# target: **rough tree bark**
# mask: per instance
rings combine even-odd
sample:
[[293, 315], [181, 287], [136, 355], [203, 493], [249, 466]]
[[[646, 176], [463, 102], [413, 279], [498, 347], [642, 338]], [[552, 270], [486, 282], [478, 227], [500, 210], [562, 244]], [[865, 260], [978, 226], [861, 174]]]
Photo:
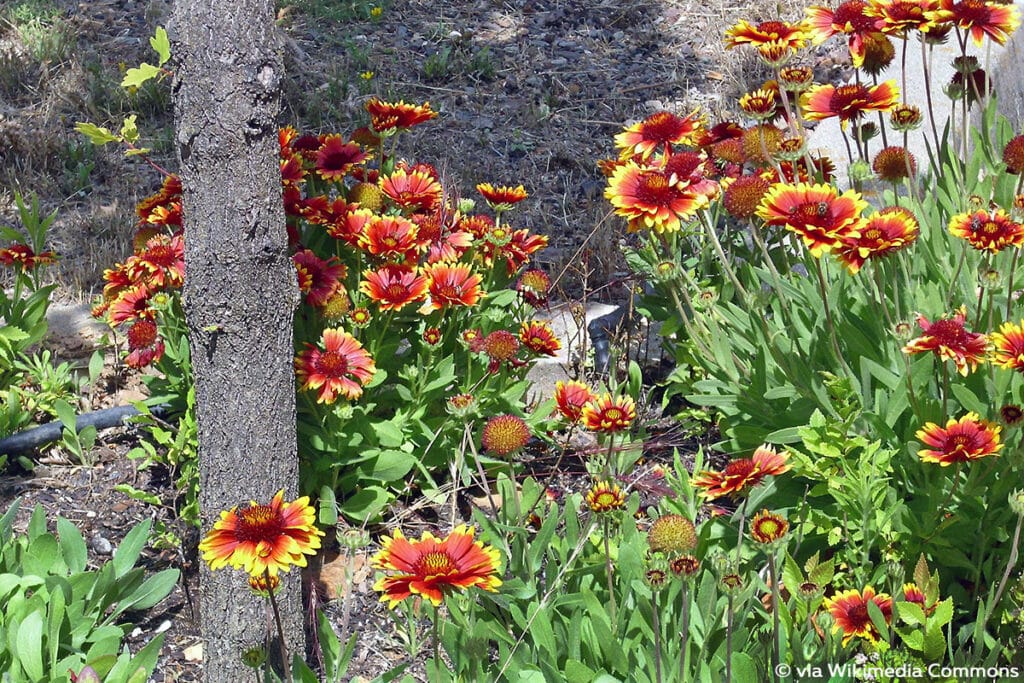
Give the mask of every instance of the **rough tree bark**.
[[[296, 275], [288, 255], [281, 192], [277, 136], [282, 66], [274, 20], [274, 0], [176, 0], [171, 28], [176, 60], [174, 91], [176, 144], [181, 164], [186, 245], [185, 303], [196, 389], [200, 468], [200, 500], [204, 530], [211, 528], [220, 511], [253, 500], [266, 502], [282, 487], [288, 500], [297, 495], [298, 469], [296, 446], [292, 322], [298, 297]], [[205, 679], [211, 683], [248, 681], [253, 673], [239, 661], [244, 649], [263, 642], [268, 619], [263, 602], [250, 594], [244, 575], [228, 570], [212, 573], [203, 565], [200, 596], [201, 623], [205, 644]], [[305, 653], [298, 571], [283, 575], [282, 608], [290, 653]]]

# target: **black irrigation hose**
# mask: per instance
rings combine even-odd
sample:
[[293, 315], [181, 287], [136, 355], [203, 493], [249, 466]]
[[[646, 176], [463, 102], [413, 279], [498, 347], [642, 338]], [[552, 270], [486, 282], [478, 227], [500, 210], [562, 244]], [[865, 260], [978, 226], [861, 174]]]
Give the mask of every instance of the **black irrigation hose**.
[[[0, 440], [0, 455], [12, 455], [26, 452], [55, 441], [61, 438], [64, 426], [60, 419], [12, 435]], [[139, 415], [138, 409], [131, 405], [114, 407], [79, 415], [76, 419], [76, 433], [89, 426], [94, 426], [97, 430], [124, 425], [129, 418]], [[161, 405], [149, 408], [152, 413], [159, 416], [167, 407]]]

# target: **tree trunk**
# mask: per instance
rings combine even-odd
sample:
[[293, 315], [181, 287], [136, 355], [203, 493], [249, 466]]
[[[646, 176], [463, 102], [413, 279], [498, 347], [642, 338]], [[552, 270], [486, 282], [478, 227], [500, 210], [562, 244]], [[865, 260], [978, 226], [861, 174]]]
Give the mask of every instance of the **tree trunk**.
[[[172, 29], [176, 67], [174, 90], [176, 144], [181, 164], [186, 251], [185, 306], [195, 380], [199, 442], [201, 517], [204, 531], [210, 529], [222, 510], [253, 500], [265, 503], [282, 487], [288, 500], [297, 496], [298, 474], [293, 363], [293, 312], [298, 299], [296, 273], [288, 254], [281, 191], [277, 136], [282, 68], [272, 0], [176, 0]], [[240, 662], [243, 651], [263, 643], [270, 620], [263, 600], [251, 595], [244, 575], [227, 569], [214, 574], [202, 566], [200, 605], [205, 658], [205, 680], [211, 683], [249, 681], [253, 673]], [[305, 654], [299, 572], [283, 574], [280, 598], [290, 654]]]

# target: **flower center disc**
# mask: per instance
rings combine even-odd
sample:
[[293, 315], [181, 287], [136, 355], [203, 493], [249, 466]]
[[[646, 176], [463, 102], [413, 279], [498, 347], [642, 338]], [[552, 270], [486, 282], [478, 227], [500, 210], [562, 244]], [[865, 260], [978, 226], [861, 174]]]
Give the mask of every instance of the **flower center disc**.
[[420, 563], [422, 571], [428, 576], [445, 575], [452, 573], [457, 569], [452, 559], [447, 553], [439, 552], [427, 553], [421, 560]]
[[323, 374], [332, 377], [341, 377], [346, 373], [349, 364], [346, 358], [342, 355], [332, 351], [322, 353], [316, 364], [317, 370]]

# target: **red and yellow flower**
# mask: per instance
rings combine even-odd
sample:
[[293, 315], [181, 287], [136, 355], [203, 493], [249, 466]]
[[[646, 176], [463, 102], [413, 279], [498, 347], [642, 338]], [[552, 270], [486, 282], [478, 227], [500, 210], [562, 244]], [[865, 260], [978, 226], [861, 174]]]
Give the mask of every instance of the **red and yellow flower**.
[[447, 593], [475, 586], [494, 593], [502, 583], [499, 577], [499, 555], [497, 550], [474, 539], [475, 530], [471, 527], [459, 526], [443, 539], [439, 539], [429, 532], [424, 532], [419, 540], [407, 540], [397, 528], [392, 537], [385, 536], [382, 540], [383, 549], [372, 557], [371, 566], [389, 573], [374, 584], [374, 589], [383, 593], [380, 601], [387, 601], [390, 609], [414, 595], [427, 599], [435, 606], [439, 606]]
[[398, 262], [414, 260], [423, 244], [418, 238], [418, 227], [414, 222], [400, 216], [389, 215], [387, 216], [375, 216], [365, 227], [359, 239], [358, 245], [367, 252], [382, 259]]
[[726, 39], [725, 44], [728, 49], [742, 45], [751, 45], [758, 48], [768, 45], [780, 45], [792, 51], [797, 50], [805, 46], [808, 37], [803, 22], [793, 23], [775, 20], [762, 22], [755, 25], [745, 20], [741, 20], [725, 32]]
[[150, 320], [140, 319], [131, 323], [126, 332], [129, 352], [125, 362], [128, 367], [137, 368], [142, 368], [160, 360], [165, 352], [165, 344], [159, 335], [156, 323]]
[[427, 294], [428, 282], [426, 277], [418, 274], [414, 269], [410, 269], [388, 265], [374, 271], [367, 270], [363, 273], [364, 278], [358, 288], [383, 310], [400, 310], [406, 305], [423, 300]]
[[496, 186], [489, 183], [481, 183], [475, 186], [477, 190], [494, 210], [508, 210], [515, 204], [527, 198], [528, 194], [523, 185], [519, 185], [515, 187], [509, 186]]
[[785, 537], [789, 529], [788, 521], [776, 513], [763, 509], [753, 515], [750, 521], [750, 535], [756, 542], [767, 545], [777, 543]]
[[150, 299], [153, 293], [150, 289], [141, 285], [129, 287], [118, 293], [116, 297], [112, 302], [107, 312], [109, 322], [113, 325], [117, 325], [127, 322], [142, 319], [155, 320], [156, 312], [150, 303]]
[[1024, 373], [1024, 321], [1018, 323], [1006, 322], [1002, 324], [997, 332], [992, 332], [989, 336], [992, 346], [991, 362], [999, 367]]
[[1015, 5], [981, 0], [938, 0], [938, 8], [928, 13], [928, 17], [935, 23], [950, 22], [959, 28], [970, 33], [975, 45], [982, 46], [986, 35], [1001, 46], [1020, 24], [1019, 14]]
[[429, 101], [419, 105], [409, 104], [402, 101], [395, 103], [387, 103], [375, 97], [366, 102], [365, 107], [371, 118], [371, 126], [374, 132], [381, 135], [391, 135], [403, 129], [407, 129], [425, 122], [437, 117], [437, 112], [432, 111]]
[[965, 327], [966, 307], [961, 307], [953, 317], [941, 317], [933, 323], [922, 315], [918, 315], [918, 323], [924, 333], [907, 343], [903, 349], [903, 353], [912, 354], [930, 351], [935, 353], [940, 359], [953, 361], [959, 373], [965, 376], [977, 368], [978, 364], [984, 361], [990, 344], [984, 334], [968, 332]]
[[816, 257], [842, 245], [843, 241], [854, 238], [859, 234], [863, 221], [861, 214], [868, 205], [855, 190], [849, 190], [841, 196], [833, 185], [800, 183], [795, 185], [780, 183], [773, 186], [763, 198], [757, 214], [768, 225], [780, 225], [800, 236], [811, 253]]
[[519, 338], [522, 343], [537, 354], [552, 356], [557, 356], [562, 344], [548, 323], [541, 321], [522, 321], [519, 333]]
[[1001, 208], [997, 208], [991, 211], [980, 210], [969, 213], [956, 214], [950, 218], [949, 227], [950, 233], [965, 240], [975, 249], [997, 253], [1007, 246], [1018, 247], [1024, 246], [1024, 225], [1011, 219], [1008, 213]]
[[868, 603], [873, 601], [882, 614], [887, 624], [891, 622], [892, 614], [892, 598], [886, 594], [876, 594], [872, 587], [866, 586], [862, 592], [855, 589], [840, 592], [830, 598], [825, 599], [823, 605], [834, 620], [833, 632], [842, 633], [844, 647], [853, 637], [861, 637], [873, 643], [879, 638], [879, 634], [870, 617], [868, 610]]
[[295, 368], [302, 390], [319, 390], [317, 401], [321, 403], [333, 403], [340, 395], [350, 399], [357, 399], [376, 371], [374, 360], [358, 340], [343, 330], [330, 328], [323, 331], [319, 346], [306, 342], [307, 348], [296, 357]]
[[894, 80], [889, 80], [876, 85], [869, 86], [855, 83], [837, 86], [830, 84], [820, 84], [812, 87], [800, 97], [800, 105], [806, 120], [817, 121], [835, 117], [839, 118], [841, 126], [845, 129], [849, 122], [857, 120], [869, 112], [885, 112], [899, 104], [899, 89]]
[[928, 603], [927, 597], [914, 581], [903, 584], [903, 593], [905, 601], [919, 605], [926, 616], [930, 616], [935, 610], [937, 606], [937, 602]]
[[624, 508], [626, 504], [626, 496], [619, 485], [609, 481], [602, 481], [594, 484], [587, 492], [585, 498], [589, 509], [595, 513], [603, 513], [612, 512]]
[[443, 188], [436, 178], [422, 170], [416, 170], [408, 171], [400, 166], [392, 174], [380, 180], [380, 190], [396, 204], [406, 211], [414, 211], [429, 212], [434, 210], [440, 205], [443, 194]]
[[668, 154], [673, 145], [692, 144], [695, 136], [703, 127], [703, 120], [696, 111], [684, 117], [665, 111], [660, 111], [635, 124], [627, 127], [615, 136], [615, 144], [620, 150], [620, 158], [624, 161], [639, 155], [641, 159], [646, 159], [661, 147]]
[[281, 571], [289, 571], [291, 566], [306, 567], [306, 555], [313, 555], [321, 545], [320, 537], [325, 534], [315, 526], [316, 514], [306, 495], [286, 504], [282, 489], [265, 505], [251, 501], [249, 507], [240, 510], [237, 506], [228, 511], [222, 511], [219, 519], [198, 545], [203, 558], [214, 571], [228, 565], [245, 571], [253, 577], [268, 574], [273, 577]]
[[919, 234], [919, 225], [913, 214], [907, 209], [900, 207], [887, 207], [866, 218], [859, 232], [855, 236], [844, 238], [835, 250], [835, 254], [838, 260], [845, 264], [851, 273], [857, 273], [868, 259], [880, 258], [903, 248], [914, 242]]
[[316, 155], [315, 166], [317, 174], [326, 181], [341, 181], [358, 164], [363, 163], [372, 156], [367, 152], [356, 142], [345, 142], [340, 134], [329, 134], [324, 137], [321, 146]]
[[0, 250], [0, 265], [11, 267], [18, 266], [22, 272], [28, 272], [42, 265], [54, 263], [57, 259], [55, 252], [51, 251], [45, 251], [37, 253], [28, 244], [14, 244]]
[[424, 314], [451, 306], [475, 306], [483, 294], [481, 286], [482, 279], [480, 275], [473, 272], [469, 265], [446, 263], [427, 264], [423, 269], [423, 273], [429, 280], [428, 290], [429, 296], [427, 303], [420, 309]]
[[834, 35], [843, 34], [848, 35], [848, 44], [853, 66], [859, 68], [863, 63], [865, 52], [864, 40], [867, 35], [881, 31], [885, 24], [881, 18], [868, 14], [868, 3], [861, 0], [847, 0], [833, 9], [823, 6], [812, 6], [807, 9], [807, 33], [813, 43], [817, 45]]
[[554, 396], [558, 412], [569, 421], [574, 423], [581, 420], [583, 407], [596, 398], [588, 386], [582, 382], [571, 380], [567, 382], [557, 381]]
[[954, 419], [948, 420], [944, 428], [935, 423], [928, 422], [916, 435], [923, 445], [930, 447], [919, 450], [918, 455], [922, 461], [937, 463], [944, 467], [954, 463], [968, 462], [996, 454], [1002, 449], [1004, 444], [1000, 443], [1000, 426], [980, 418], [977, 413], [969, 412], [958, 420]]
[[750, 458], [742, 458], [731, 461], [722, 472], [710, 471], [703, 471], [693, 477], [692, 484], [703, 489], [703, 495], [709, 499], [713, 499], [727, 495], [739, 495], [759, 484], [767, 476], [775, 476], [790, 470], [787, 453], [777, 453], [772, 447], [765, 444], [756, 449]]
[[128, 259], [126, 267], [131, 278], [140, 284], [144, 284], [154, 289], [171, 288], [179, 288], [183, 285], [185, 272], [183, 235], [178, 233], [171, 236], [159, 234], [148, 239], [140, 253]]
[[292, 258], [297, 273], [299, 289], [301, 293], [305, 294], [307, 303], [313, 306], [320, 307], [326, 304], [341, 287], [341, 280], [346, 276], [346, 268], [336, 257], [332, 256], [326, 261], [318, 257], [312, 250], [304, 249], [294, 254]]
[[590, 431], [612, 433], [629, 429], [636, 416], [636, 408], [635, 401], [629, 395], [622, 395], [614, 396], [608, 392], [587, 402], [581, 410], [581, 419], [584, 427]]
[[932, 25], [932, 21], [927, 14], [937, 9], [937, 0], [871, 0], [863, 13], [868, 16], [882, 19], [881, 32], [891, 34], [905, 34], [911, 30], [926, 31]]
[[682, 221], [690, 217], [709, 203], [709, 198], [706, 194], [696, 191], [675, 175], [662, 169], [641, 167], [631, 160], [616, 168], [605, 191], [605, 197], [610, 200], [617, 214], [628, 219], [628, 231], [634, 232], [647, 228], [659, 233], [679, 231]]

